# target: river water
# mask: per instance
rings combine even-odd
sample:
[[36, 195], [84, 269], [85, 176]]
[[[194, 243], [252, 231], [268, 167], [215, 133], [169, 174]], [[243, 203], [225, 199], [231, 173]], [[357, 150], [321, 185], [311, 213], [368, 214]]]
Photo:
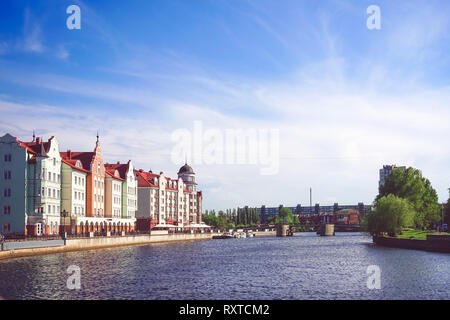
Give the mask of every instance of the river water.
[[[133, 246], [55, 254], [0, 261], [0, 297], [7, 299], [290, 299], [450, 299], [450, 254], [431, 253], [419, 251], [379, 247], [373, 244], [370, 237], [359, 233], [337, 233], [335, 237], [320, 237], [313, 233], [301, 233], [288, 238], [262, 237], [242, 239], [210, 240]], [[367, 289], [367, 269], [369, 265], [378, 265], [381, 271], [381, 289]], [[67, 268], [72, 265], [79, 266], [81, 273], [81, 288], [76, 290], [67, 289]]]

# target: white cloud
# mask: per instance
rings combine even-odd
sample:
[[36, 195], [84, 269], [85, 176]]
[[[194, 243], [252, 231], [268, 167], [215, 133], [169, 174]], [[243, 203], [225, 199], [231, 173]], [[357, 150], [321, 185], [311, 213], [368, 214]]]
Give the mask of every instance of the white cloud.
[[31, 15], [29, 8], [26, 8], [25, 13], [24, 20], [23, 35], [24, 37], [23, 42], [24, 50], [28, 51], [41, 53], [45, 51], [45, 48], [43, 44], [41, 27], [37, 20]]

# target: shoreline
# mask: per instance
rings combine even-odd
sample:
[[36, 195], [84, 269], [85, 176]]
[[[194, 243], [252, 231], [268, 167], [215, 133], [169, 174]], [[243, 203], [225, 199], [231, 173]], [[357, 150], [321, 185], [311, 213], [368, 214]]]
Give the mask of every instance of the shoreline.
[[142, 235], [118, 237], [79, 238], [69, 239], [65, 239], [65, 245], [59, 246], [54, 246], [31, 248], [16, 249], [0, 251], [0, 262], [3, 261], [18, 258], [42, 255], [69, 252], [92, 250], [117, 247], [139, 245], [146, 245], [156, 243], [163, 243], [188, 241], [211, 240], [215, 233], [202, 233], [198, 234], [176, 234], [172, 235], [166, 234], [146, 235]]
[[389, 237], [381, 237], [373, 236], [372, 238], [374, 243], [381, 246], [388, 247], [404, 249], [418, 250], [431, 252], [446, 253], [450, 253], [450, 236], [444, 235], [427, 235], [426, 240], [408, 239]]

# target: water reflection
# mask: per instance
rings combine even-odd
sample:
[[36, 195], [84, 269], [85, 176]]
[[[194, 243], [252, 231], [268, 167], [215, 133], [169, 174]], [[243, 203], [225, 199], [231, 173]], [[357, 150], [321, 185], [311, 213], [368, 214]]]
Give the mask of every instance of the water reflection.
[[[336, 237], [321, 237], [309, 233], [287, 238], [271, 237], [170, 243], [75, 252], [24, 258], [0, 262], [0, 295], [7, 299], [450, 299], [450, 290], [447, 285], [450, 281], [450, 255], [417, 251], [378, 247], [373, 245], [370, 238], [362, 234], [338, 233]], [[368, 265], [377, 265], [381, 267], [382, 290], [368, 290], [366, 284], [367, 279], [366, 270]], [[78, 265], [81, 269], [81, 290], [67, 290], [66, 282], [69, 275], [66, 271], [70, 265]]]

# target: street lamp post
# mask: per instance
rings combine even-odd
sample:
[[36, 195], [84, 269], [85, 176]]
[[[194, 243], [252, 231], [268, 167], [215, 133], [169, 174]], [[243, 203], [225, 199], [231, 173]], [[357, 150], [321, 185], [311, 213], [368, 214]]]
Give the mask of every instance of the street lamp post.
[[61, 213], [61, 237], [64, 238], [65, 238], [65, 221], [68, 214], [69, 213], [65, 210], [64, 209]]

